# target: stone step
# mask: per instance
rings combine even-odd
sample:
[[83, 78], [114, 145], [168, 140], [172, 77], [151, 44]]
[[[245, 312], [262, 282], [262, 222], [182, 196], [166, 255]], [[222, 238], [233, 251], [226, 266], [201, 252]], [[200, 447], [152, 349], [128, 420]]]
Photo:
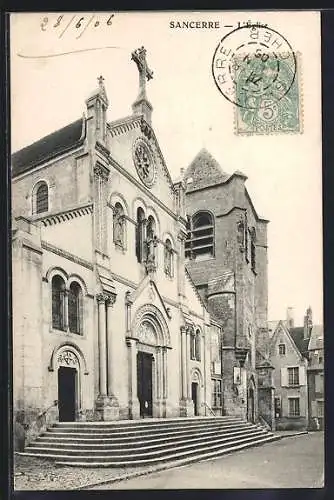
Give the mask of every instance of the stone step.
[[155, 464], [160, 462], [189, 459], [196, 460], [217, 456], [221, 454], [230, 452], [244, 447], [253, 446], [278, 439], [273, 434], [263, 433], [259, 436], [252, 435], [226, 442], [219, 442], [219, 440], [209, 444], [195, 445], [186, 449], [182, 449], [173, 447], [161, 454], [161, 452], [137, 456], [132, 454], [127, 457], [115, 457], [96, 455], [90, 456], [86, 455], [72, 456], [67, 454], [59, 455], [52, 453], [40, 453], [28, 451], [20, 453], [25, 456], [33, 456], [47, 459], [56, 460], [57, 464], [68, 465], [94, 467], [128, 467], [146, 464], [147, 465]]
[[158, 428], [178, 428], [183, 425], [189, 425], [206, 426], [212, 423], [228, 424], [235, 423], [242, 423], [245, 421], [241, 418], [229, 417], [194, 417], [196, 418], [168, 419], [146, 419], [135, 421], [124, 421], [121, 425], [117, 421], [105, 422], [59, 422], [52, 426], [52, 429], [65, 429], [69, 431], [76, 430], [96, 430], [107, 429], [108, 431], [121, 432], [137, 430], [137, 429], [144, 430], [154, 430]]
[[128, 438], [111, 437], [103, 434], [102, 437], [91, 435], [88, 439], [85, 434], [81, 434], [80, 437], [69, 435], [62, 433], [61, 435], [48, 433], [41, 436], [33, 443], [38, 445], [45, 444], [70, 443], [74, 445], [87, 444], [90, 446], [94, 446], [101, 443], [111, 443], [115, 446], [124, 447], [132, 447], [137, 446], [141, 443], [153, 443], [151, 444], [162, 442], [183, 440], [184, 438], [192, 439], [198, 436], [205, 436], [210, 439], [220, 433], [229, 433], [244, 432], [245, 430], [252, 429], [251, 425], [242, 427], [237, 425], [226, 429], [222, 429], [218, 427], [211, 429], [196, 429], [185, 431], [175, 431], [172, 433], [160, 433], [142, 437], [138, 436], [132, 436]]
[[104, 454], [130, 455], [148, 453], [153, 450], [156, 451], [168, 449], [172, 446], [174, 448], [190, 447], [209, 442], [208, 439], [215, 443], [229, 441], [247, 436], [255, 436], [267, 434], [264, 430], [253, 430], [241, 431], [227, 434], [218, 434], [214, 437], [205, 435], [191, 438], [176, 440], [160, 440], [160, 442], [152, 444], [150, 441], [144, 441], [138, 442], [127, 447], [121, 444], [117, 446], [113, 443], [107, 443], [79, 444], [70, 442], [64, 443], [60, 442], [54, 443], [41, 443], [38, 441], [31, 444], [26, 451], [35, 451], [40, 453], [44, 452], [48, 453], [51, 450], [54, 454], [68, 453], [69, 455], [82, 454]]
[[84, 436], [94, 435], [103, 438], [103, 436], [108, 437], [128, 438], [132, 436], [136, 438], [140, 436], [151, 436], [151, 435], [164, 432], [165, 433], [172, 432], [187, 431], [204, 428], [228, 429], [238, 427], [248, 427], [253, 425], [244, 421], [239, 422], [223, 422], [219, 423], [213, 422], [206, 425], [189, 424], [185, 423], [176, 427], [172, 427], [167, 424], [163, 426], [150, 428], [150, 427], [142, 429], [141, 427], [129, 429], [116, 430], [112, 428], [103, 428], [99, 429], [93, 428], [63, 428], [55, 427], [49, 428], [47, 432], [54, 435], [65, 436], [63, 435], [72, 436], [78, 436], [86, 435]]
[[[175, 451], [195, 450], [201, 446], [206, 446], [209, 444], [205, 438], [199, 442], [200, 443], [187, 440], [177, 444], [178, 445], [172, 444], [160, 445], [157, 450], [149, 447], [145, 450], [125, 450], [124, 454], [122, 450], [116, 450], [113, 456], [111, 451], [107, 450], [94, 449], [74, 450], [70, 447], [66, 448], [67, 449], [57, 448], [53, 449], [45, 447], [39, 447], [33, 448], [27, 447], [27, 451], [33, 451], [37, 453], [43, 453], [47, 454], [60, 455], [64, 454], [79, 458], [80, 456], [91, 457], [97, 456], [102, 457], [108, 457], [112, 461], [121, 461], [134, 459], [136, 458], [146, 460], [146, 458], [151, 458], [155, 456], [162, 456]], [[223, 445], [227, 442], [236, 441], [240, 439], [253, 439], [258, 436], [267, 434], [263, 431], [253, 432], [248, 432], [239, 437], [219, 436], [211, 443], [215, 446]]]
[[[166, 463], [168, 464], [168, 468], [186, 465], [195, 462], [211, 460], [219, 458], [224, 455], [228, 454], [252, 447], [260, 446], [282, 438], [278, 436], [269, 436], [249, 442], [236, 444], [226, 448], [207, 452], [203, 451], [191, 456], [180, 456], [176, 454], [174, 458], [172, 456], [170, 460], [160, 461], [161, 464]], [[77, 467], [102, 468], [120, 467], [120, 463], [104, 462], [82, 462], [60, 461], [56, 460], [56, 465]], [[138, 466], [142, 465], [142, 463], [137, 461], [138, 462], [130, 462], [126, 464], [127, 467]], [[159, 463], [158, 461], [152, 462], [147, 462], [148, 467]]]
[[241, 417], [229, 416], [196, 416], [194, 417], [186, 417], [162, 418], [153, 418], [149, 417], [136, 420], [126, 420], [104, 421], [82, 421], [60, 422], [53, 424], [57, 427], [65, 427], [69, 426], [82, 427], [100, 427], [102, 426], [119, 428], [122, 427], [131, 427], [148, 426], [152, 427], [166, 424], [173, 425], [179, 425], [186, 422], [190, 424], [191, 423], [206, 424], [211, 421], [219, 421], [223, 422], [234, 421], [242, 422], [245, 420]]

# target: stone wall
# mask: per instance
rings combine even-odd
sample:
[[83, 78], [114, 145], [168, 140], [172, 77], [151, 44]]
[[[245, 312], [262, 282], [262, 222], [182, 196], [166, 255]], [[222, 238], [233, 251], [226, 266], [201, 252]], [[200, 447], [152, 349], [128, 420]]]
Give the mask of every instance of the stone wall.
[[[251, 376], [255, 386], [255, 403], [257, 399], [257, 379], [255, 354], [256, 350], [265, 351], [265, 346], [268, 340], [268, 333], [265, 328], [267, 319], [267, 221], [260, 219], [255, 212], [245, 187], [245, 176], [236, 174], [218, 185], [197, 189], [196, 184], [191, 184], [186, 193], [186, 212], [191, 216], [201, 210], [210, 211], [214, 217], [215, 250], [212, 258], [187, 260], [185, 264], [201, 294], [207, 301], [209, 311], [223, 328], [223, 346], [224, 407], [227, 414], [247, 414], [247, 388]], [[250, 350], [243, 362], [246, 374], [245, 387], [237, 387], [233, 381], [233, 370], [241, 365], [236, 356], [235, 346], [244, 345]], [[256, 266], [252, 269], [250, 243], [253, 227], [256, 234]], [[233, 276], [233, 287], [226, 288], [221, 277], [229, 275]], [[240, 234], [240, 221], [247, 232]], [[204, 178], [206, 172], [200, 172], [199, 178]], [[256, 402], [255, 410], [256, 416], [258, 411]], [[199, 168], [206, 168], [204, 163]], [[257, 334], [261, 327], [261, 335]], [[223, 283], [218, 283], [220, 278]]]

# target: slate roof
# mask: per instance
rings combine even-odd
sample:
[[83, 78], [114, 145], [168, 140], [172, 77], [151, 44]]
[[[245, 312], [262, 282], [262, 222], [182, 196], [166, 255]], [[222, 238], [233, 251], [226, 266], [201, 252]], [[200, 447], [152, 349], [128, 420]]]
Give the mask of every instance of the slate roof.
[[309, 341], [308, 350], [324, 349], [323, 348], [323, 326], [321, 325], [313, 325], [311, 332], [311, 335]]
[[[224, 173], [219, 164], [207, 150], [203, 148], [196, 156], [187, 168], [184, 175], [184, 180], [185, 180], [187, 189], [207, 187], [217, 183], [223, 182], [231, 176], [225, 172]], [[192, 182], [187, 182], [188, 179], [192, 179]]]
[[12, 176], [14, 177], [25, 172], [30, 170], [39, 164], [67, 151], [83, 143], [85, 136], [85, 118], [84, 117], [44, 137], [30, 145], [16, 152], [12, 156]]
[[289, 329], [290, 334], [297, 347], [299, 351], [302, 355], [306, 354], [308, 350], [309, 339], [304, 339], [304, 327], [294, 327]]

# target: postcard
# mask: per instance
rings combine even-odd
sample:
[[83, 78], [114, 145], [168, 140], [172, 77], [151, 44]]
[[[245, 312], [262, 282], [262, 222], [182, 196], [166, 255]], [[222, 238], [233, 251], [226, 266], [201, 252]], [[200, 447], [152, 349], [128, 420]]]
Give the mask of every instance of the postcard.
[[324, 346], [322, 262], [322, 207], [321, 46], [320, 13], [315, 11], [107, 12], [23, 12], [10, 14], [11, 198], [14, 486], [15, 490], [46, 490], [318, 488], [324, 487]]

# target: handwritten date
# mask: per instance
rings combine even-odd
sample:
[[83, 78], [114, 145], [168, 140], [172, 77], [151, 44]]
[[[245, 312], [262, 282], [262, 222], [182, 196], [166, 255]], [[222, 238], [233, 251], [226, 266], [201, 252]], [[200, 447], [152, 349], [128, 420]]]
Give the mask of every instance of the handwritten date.
[[103, 25], [110, 26], [112, 25], [115, 14], [109, 14], [102, 18], [95, 15], [85, 16], [75, 15], [71, 16], [62, 14], [61, 13], [56, 20], [52, 20], [46, 16], [41, 20], [40, 26], [42, 31], [57, 30], [59, 39], [61, 38], [70, 27], [79, 35], [75, 38], [80, 38], [89, 26], [96, 28]]

